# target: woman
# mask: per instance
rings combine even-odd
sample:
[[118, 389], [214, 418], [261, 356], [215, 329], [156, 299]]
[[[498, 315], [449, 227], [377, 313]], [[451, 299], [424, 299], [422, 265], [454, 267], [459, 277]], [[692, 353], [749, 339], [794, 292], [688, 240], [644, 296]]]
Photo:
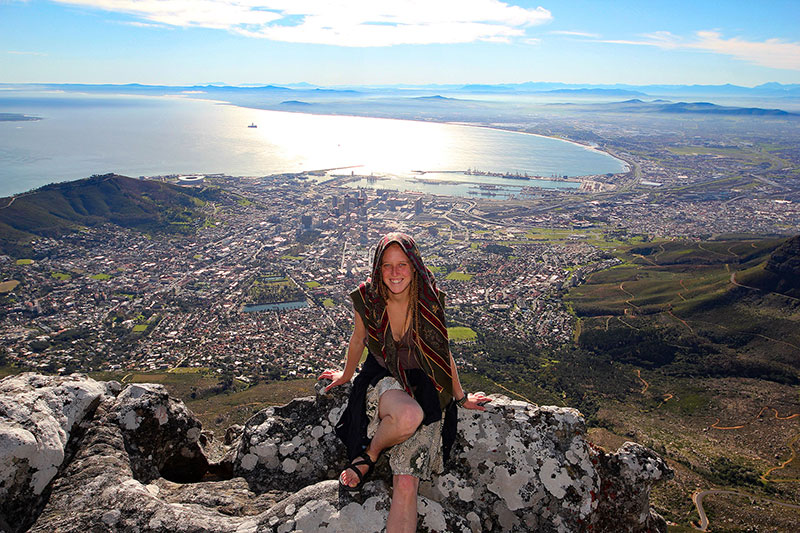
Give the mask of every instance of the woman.
[[361, 371], [355, 379], [347, 407], [336, 427], [337, 434], [346, 445], [350, 463], [339, 477], [340, 486], [346, 490], [360, 490], [382, 452], [388, 450], [393, 476], [393, 496], [386, 529], [387, 533], [415, 531], [417, 520], [417, 492], [419, 479], [429, 479], [434, 472], [440, 472], [455, 436], [456, 406], [481, 411], [490, 399], [482, 394], [465, 394], [461, 386], [455, 364], [450, 352], [444, 317], [444, 295], [436, 289], [432, 273], [425, 267], [414, 239], [404, 233], [389, 233], [380, 240], [375, 252], [371, 277], [350, 295], [355, 308], [355, 328], [349, 343], [344, 371], [325, 370], [319, 378], [333, 380], [326, 390], [351, 381], [366, 345], [368, 354]]

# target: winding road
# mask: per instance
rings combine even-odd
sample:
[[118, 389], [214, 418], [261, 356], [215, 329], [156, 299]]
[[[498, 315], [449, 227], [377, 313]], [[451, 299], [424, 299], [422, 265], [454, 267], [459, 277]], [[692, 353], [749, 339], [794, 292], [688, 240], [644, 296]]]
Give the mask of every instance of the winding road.
[[[715, 489], [696, 492], [692, 495], [692, 500], [696, 507], [700, 518], [699, 524], [692, 524], [694, 528], [703, 531], [708, 531], [709, 521], [703, 507], [703, 499], [707, 496], [717, 494], [729, 494], [755, 498], [755, 496], [748, 494], [734, 491], [724, 490], [717, 490]], [[791, 508], [800, 509], [800, 505], [791, 504], [768, 499], [764, 499], [764, 501]]]

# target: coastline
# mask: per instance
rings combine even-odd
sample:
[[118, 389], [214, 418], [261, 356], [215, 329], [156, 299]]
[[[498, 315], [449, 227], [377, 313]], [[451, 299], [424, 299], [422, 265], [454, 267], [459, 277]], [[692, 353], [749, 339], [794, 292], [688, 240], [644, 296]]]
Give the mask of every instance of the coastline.
[[[614, 174], [623, 174], [631, 171], [632, 167], [631, 163], [621, 158], [599, 148], [579, 141], [520, 130], [512, 127], [493, 126], [477, 123], [442, 120], [429, 120], [409, 118], [394, 116], [378, 116], [370, 114], [335, 113], [331, 112], [327, 113], [280, 109], [269, 107], [258, 107], [243, 105], [228, 101], [203, 99], [203, 100], [245, 109], [249, 109], [296, 114], [318, 116], [344, 117], [377, 119], [439, 124], [457, 126], [481, 128], [496, 131], [526, 135], [563, 142], [577, 146], [589, 151], [600, 153], [620, 162], [627, 168], [623, 171]], [[192, 98], [191, 94], [185, 96]]]
[[479, 124], [475, 124], [452, 122], [444, 122], [448, 124], [468, 126], [483, 128], [493, 130], [520, 134], [527, 135], [564, 142], [578, 146], [586, 150], [603, 154], [623, 163], [627, 168], [624, 172], [614, 173], [619, 174], [630, 172], [631, 168], [631, 164], [627, 161], [595, 146], [587, 144], [577, 141], [560, 137], [555, 137], [524, 131], [512, 128], [505, 128], [497, 126], [488, 126]]
[[[344, 117], [377, 120], [401, 121], [407, 123], [428, 123], [440, 126], [462, 126], [492, 130], [507, 133], [516, 133], [568, 143], [603, 156], [611, 157], [613, 161], [598, 164], [600, 168], [609, 167], [609, 171], [602, 171], [589, 165], [571, 171], [566, 167], [559, 173], [560, 164], [553, 167], [553, 175], [569, 175], [568, 179], [561, 177], [557, 181], [565, 180], [579, 182], [609, 173], [620, 175], [630, 171], [631, 164], [623, 159], [596, 147], [567, 139], [523, 131], [511, 125], [493, 125], [445, 120], [427, 120], [419, 118], [404, 118], [401, 114], [393, 113], [389, 116], [377, 116], [377, 113], [361, 113], [311, 112], [304, 110], [289, 110], [279, 109], [277, 105], [252, 106], [239, 104], [229, 99], [221, 99], [209, 98], [207, 94], [181, 94], [177, 95], [135, 95], [145, 101], [161, 100], [168, 102], [192, 102], [205, 106], [228, 106], [239, 110], [238, 114], [247, 115], [249, 110], [265, 111], [284, 114], [292, 113], [313, 117]], [[49, 184], [83, 178], [98, 172], [95, 167], [88, 164], [81, 165], [86, 171], [76, 175], [77, 167], [39, 170], [35, 177], [29, 174], [39, 167], [18, 165], [8, 170], [9, 179], [5, 184], [5, 197], [10, 198], [32, 191]], [[197, 174], [201, 170], [197, 167], [185, 169], [178, 164], [171, 168], [149, 168], [162, 165], [137, 164], [135, 169], [124, 167], [128, 163], [124, 161], [120, 162], [109, 158], [103, 165], [103, 171], [112, 171], [131, 176], [145, 176], [174, 173], [183, 174]], [[234, 175], [247, 175], [252, 171], [240, 169], [234, 164], [227, 173]], [[498, 169], [503, 170], [501, 166], [489, 164], [485, 169], [489, 174]], [[533, 175], [532, 179], [553, 180], [546, 175]], [[266, 174], [275, 174], [283, 171], [270, 168]], [[24, 110], [15, 110], [15, 116], [23, 116]], [[465, 163], [465, 168], [456, 170], [463, 173], [470, 169]], [[35, 114], [34, 110], [27, 110], [28, 116]], [[16, 124], [39, 122], [27, 120]], [[216, 171], [212, 171], [219, 173], [219, 165], [215, 165]], [[168, 157], [163, 161], [171, 161], [173, 157]], [[280, 159], [277, 164], [268, 167], [279, 167]], [[16, 174], [9, 173], [16, 168]], [[508, 140], [515, 144], [520, 141]], [[551, 146], [550, 150], [560, 150]], [[133, 96], [125, 94], [116, 96]], [[67, 157], [62, 153], [59, 157]]]

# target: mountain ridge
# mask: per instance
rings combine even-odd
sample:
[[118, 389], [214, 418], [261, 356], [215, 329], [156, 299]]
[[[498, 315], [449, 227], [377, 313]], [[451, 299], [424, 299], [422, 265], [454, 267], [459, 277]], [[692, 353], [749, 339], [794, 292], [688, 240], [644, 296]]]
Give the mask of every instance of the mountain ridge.
[[[68, 182], [51, 184], [17, 196], [0, 199], [0, 226], [0, 252], [13, 256], [25, 251], [30, 240], [39, 237], [58, 237], [85, 227], [109, 222], [122, 227], [144, 231], [167, 232], [183, 232], [192, 231], [203, 217], [202, 208], [205, 202], [197, 191], [158, 181], [136, 179], [114, 174], [105, 174]], [[206, 197], [212, 196], [214, 192], [209, 192]]]

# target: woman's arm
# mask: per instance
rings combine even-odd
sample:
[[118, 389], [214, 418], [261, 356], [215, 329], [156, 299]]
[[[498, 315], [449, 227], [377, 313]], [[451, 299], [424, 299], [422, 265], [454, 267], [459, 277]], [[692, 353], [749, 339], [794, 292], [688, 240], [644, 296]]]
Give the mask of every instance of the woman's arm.
[[464, 392], [459, 380], [457, 367], [451, 352], [450, 358], [450, 362], [452, 378], [452, 384], [453, 396], [457, 401], [460, 400], [466, 396], [466, 401], [460, 406], [464, 408], [484, 411], [486, 409], [482, 406], [492, 400], [482, 393], [468, 394]]
[[365, 346], [366, 328], [360, 314], [355, 312], [355, 326], [348, 345], [344, 371], [327, 370], [322, 373], [318, 379], [331, 379], [332, 383], [325, 388], [326, 392], [336, 386], [349, 382], [353, 376], [363, 353]]

